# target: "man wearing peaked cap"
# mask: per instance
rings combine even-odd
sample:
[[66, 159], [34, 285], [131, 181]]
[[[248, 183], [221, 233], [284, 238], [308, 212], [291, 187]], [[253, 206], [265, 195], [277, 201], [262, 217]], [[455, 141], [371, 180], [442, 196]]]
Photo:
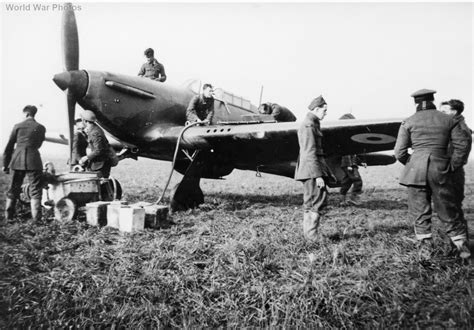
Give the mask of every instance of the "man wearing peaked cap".
[[[400, 184], [407, 186], [409, 214], [415, 225], [415, 234], [418, 241], [419, 257], [423, 259], [430, 257], [433, 246], [431, 223], [432, 213], [431, 204], [432, 200], [439, 218], [443, 222], [446, 233], [457, 248], [462, 259], [468, 259], [471, 253], [467, 244], [467, 226], [462, 216], [462, 212], [456, 191], [459, 176], [457, 172], [461, 170], [470, 148], [465, 138], [464, 132], [461, 128], [457, 119], [435, 110], [437, 106], [433, 105], [435, 91], [423, 89], [411, 94], [416, 104], [416, 113], [404, 121], [400, 127], [395, 147], [395, 156], [405, 166], [400, 177]], [[448, 153], [448, 147], [451, 142], [453, 147], [452, 153]], [[407, 153], [409, 148], [413, 150], [412, 154]]]
[[325, 117], [327, 110], [327, 104], [321, 95], [309, 105], [310, 110], [298, 130], [298, 139], [300, 150], [295, 173], [295, 180], [303, 182], [303, 203], [304, 209], [303, 228], [303, 232], [306, 239], [313, 240], [317, 239], [317, 232], [321, 216], [320, 212], [326, 201], [327, 197], [327, 193], [326, 182], [333, 176], [325, 160], [322, 145], [322, 133], [320, 127], [320, 121]]
[[5, 220], [14, 219], [16, 202], [20, 195], [23, 181], [26, 175], [30, 183], [31, 209], [31, 215], [34, 220], [41, 220], [41, 208], [42, 188], [41, 183], [43, 166], [39, 150], [45, 139], [46, 128], [36, 121], [35, 117], [37, 110], [36, 106], [28, 105], [23, 108], [26, 119], [15, 125], [12, 131], [3, 156], [3, 171], [8, 174], [10, 169], [14, 171], [10, 188], [7, 193], [7, 197], [5, 211]]
[[433, 102], [434, 100], [434, 94], [437, 92], [434, 90], [426, 89], [422, 89], [411, 94], [411, 97], [415, 98], [414, 99], [414, 101], [417, 105], [417, 110], [437, 109]]

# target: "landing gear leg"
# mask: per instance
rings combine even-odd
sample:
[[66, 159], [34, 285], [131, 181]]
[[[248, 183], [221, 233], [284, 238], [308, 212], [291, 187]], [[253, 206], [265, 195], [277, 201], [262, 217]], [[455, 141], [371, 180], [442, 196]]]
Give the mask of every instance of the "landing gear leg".
[[185, 176], [180, 183], [176, 185], [171, 194], [170, 208], [172, 212], [185, 210], [197, 207], [204, 202], [204, 196], [199, 184], [200, 184], [200, 177], [187, 177]]
[[201, 175], [200, 170], [201, 168], [199, 158], [199, 151], [197, 151], [191, 156], [187, 153], [185, 153], [191, 161], [185, 172], [184, 176], [180, 183], [175, 186], [171, 193], [170, 208], [172, 212], [185, 210], [197, 207], [204, 202], [204, 196], [200, 186]]

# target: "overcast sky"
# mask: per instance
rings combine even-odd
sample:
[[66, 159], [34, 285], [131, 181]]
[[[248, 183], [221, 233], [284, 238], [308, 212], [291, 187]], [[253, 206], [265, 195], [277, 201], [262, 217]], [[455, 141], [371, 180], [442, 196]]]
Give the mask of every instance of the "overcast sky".
[[[302, 120], [312, 98], [322, 94], [328, 102], [328, 119], [336, 119], [350, 110], [357, 118], [382, 118], [407, 117], [414, 112], [413, 100], [408, 96], [417, 89], [426, 88], [437, 89], [436, 102], [457, 97], [466, 103], [466, 116], [472, 128], [473, 72], [473, 5], [469, 3], [381, 3], [233, 4], [208, 4], [124, 3], [112, 4], [76, 3], [80, 46], [80, 68], [136, 75], [144, 60], [143, 52], [146, 47], [154, 48], [157, 59], [164, 64], [168, 78], [166, 84], [180, 84], [190, 78], [198, 78], [251, 100], [255, 105], [259, 102], [260, 86], [264, 86], [263, 101], [271, 101], [287, 106]], [[7, 3], [2, 3], [1, 74], [1, 147], [2, 151], [12, 125], [22, 118], [21, 110], [25, 104], [42, 105], [37, 118], [50, 131], [65, 131], [66, 111], [64, 94], [52, 81], [53, 75], [62, 71], [60, 32], [61, 11], [53, 8], [43, 11], [27, 10], [8, 10]]]

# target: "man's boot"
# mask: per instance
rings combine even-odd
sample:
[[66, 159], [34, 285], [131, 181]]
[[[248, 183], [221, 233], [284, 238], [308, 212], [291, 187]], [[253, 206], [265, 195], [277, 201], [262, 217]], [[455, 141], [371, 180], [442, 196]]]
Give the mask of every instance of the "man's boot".
[[342, 195], [342, 199], [340, 203], [340, 206], [346, 206], [348, 205], [347, 201], [347, 197], [344, 193], [344, 195]]
[[417, 245], [418, 253], [418, 257], [420, 261], [430, 260], [432, 256], [433, 250], [433, 242], [432, 238], [426, 238], [419, 241], [418, 242], [418, 247]]
[[347, 202], [349, 204], [351, 204], [355, 206], [360, 206], [360, 198], [358, 194], [351, 194], [351, 196]]
[[317, 235], [318, 229], [320, 222], [320, 216], [317, 212], [308, 211], [304, 213], [303, 226], [303, 232], [306, 239], [313, 241], [317, 239]]
[[5, 212], [5, 219], [8, 220], [12, 220], [15, 214], [16, 200], [14, 199], [8, 198], [6, 199]]
[[471, 256], [471, 252], [468, 246], [468, 242], [467, 239], [463, 238], [460, 239], [452, 240], [458, 251], [460, 258], [464, 260], [468, 260]]
[[38, 221], [41, 220], [42, 212], [41, 200], [39, 199], [31, 199], [30, 203], [31, 209], [31, 216], [34, 221]]

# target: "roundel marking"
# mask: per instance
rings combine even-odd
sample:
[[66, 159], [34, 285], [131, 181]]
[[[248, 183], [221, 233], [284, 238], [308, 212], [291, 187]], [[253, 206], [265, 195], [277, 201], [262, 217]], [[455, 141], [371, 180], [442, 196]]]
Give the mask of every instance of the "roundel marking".
[[392, 136], [384, 134], [372, 133], [363, 133], [361, 134], [357, 134], [352, 136], [351, 139], [356, 142], [367, 144], [386, 144], [391, 143], [396, 141], [396, 138]]

